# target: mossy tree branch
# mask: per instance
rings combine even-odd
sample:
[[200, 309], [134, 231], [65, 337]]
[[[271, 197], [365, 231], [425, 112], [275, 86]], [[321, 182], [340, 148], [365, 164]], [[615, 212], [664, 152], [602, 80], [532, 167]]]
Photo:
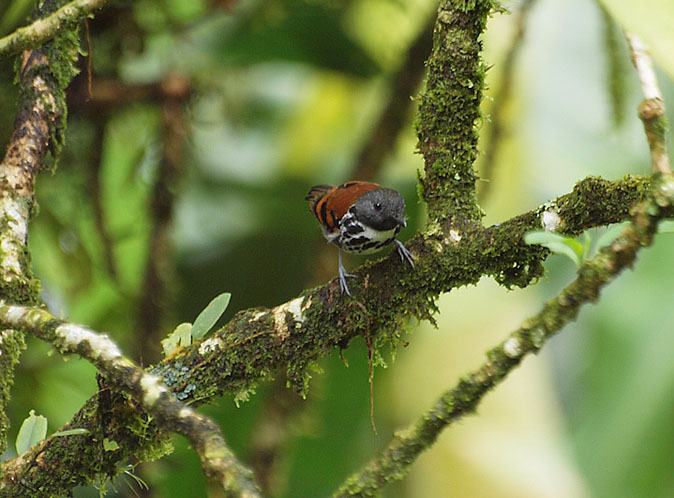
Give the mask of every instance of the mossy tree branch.
[[74, 0], [53, 11], [50, 15], [36, 19], [32, 24], [19, 28], [12, 33], [0, 39], [0, 58], [9, 56], [31, 48], [37, 47], [55, 37], [58, 33], [75, 29], [78, 23], [85, 17], [103, 6], [107, 0]]
[[477, 148], [478, 134], [476, 126], [482, 118], [480, 108], [483, 93], [485, 68], [480, 55], [482, 47], [481, 36], [485, 28], [488, 17], [499, 4], [492, 0], [444, 0], [440, 4], [434, 31], [433, 49], [427, 63], [429, 73], [425, 90], [420, 97], [419, 117], [417, 122], [418, 150], [423, 154], [425, 162], [425, 176], [420, 179], [423, 200], [427, 203], [431, 219], [477, 222], [481, 219], [481, 211], [476, 201], [474, 163], [478, 153]]
[[[623, 269], [632, 265], [639, 250], [652, 244], [659, 221], [668, 215], [674, 203], [674, 177], [669, 166], [664, 133], [666, 126], [664, 107], [650, 57], [638, 39], [632, 35], [627, 35], [634, 64], [640, 79], [645, 99], [639, 107], [639, 115], [644, 124], [651, 152], [653, 171], [653, 182], [647, 198], [637, 204], [631, 212], [631, 222], [613, 242], [580, 268], [578, 277], [555, 298], [547, 302], [538, 314], [528, 319], [502, 343], [487, 353], [487, 360], [479, 369], [464, 376], [455, 387], [442, 395], [432, 408], [406, 429], [397, 432], [387, 447], [361, 470], [349, 478], [334, 494], [336, 498], [375, 496], [384, 485], [394, 479], [402, 479], [421, 452], [433, 444], [442, 430], [465, 415], [473, 413], [485, 394], [501, 382], [529, 354], [536, 352], [567, 323], [576, 318], [582, 304], [596, 301], [602, 288], [616, 278]], [[551, 213], [546, 224], [555, 217]]]
[[[544, 218], [555, 220], [552, 229], [569, 234], [627, 219], [631, 207], [647, 198], [650, 179], [629, 177], [614, 183], [591, 177], [579, 183], [573, 192], [535, 210], [488, 229], [479, 225], [480, 211], [475, 201], [475, 176], [471, 167], [477, 153], [476, 121], [480, 119], [479, 108], [484, 74], [479, 39], [493, 5], [490, 1], [443, 1], [436, 26], [434, 50], [428, 64], [430, 73], [419, 120], [419, 147], [426, 160], [426, 177], [422, 180], [423, 194], [432, 216], [427, 229], [413, 239], [409, 247], [419, 258], [414, 272], [392, 257], [367, 265], [356, 272], [360, 283], [354, 300], [343, 300], [336, 280], [275, 308], [256, 308], [240, 312], [231, 322], [207, 340], [180, 350], [145, 374], [132, 364], [128, 381], [118, 376], [127, 365], [97, 364], [109, 382], [131, 394], [129, 399], [106, 389], [89, 401], [71, 423], [71, 427], [90, 427], [97, 437], [114, 430], [120, 436], [120, 453], [105, 456], [105, 468], [97, 458], [90, 461], [77, 452], [84, 436], [49, 438], [28, 453], [3, 465], [1, 496], [34, 496], [35, 490], [52, 489], [61, 494], [98, 473], [117, 473], [115, 464], [132, 454], [140, 459], [154, 457], [161, 453], [158, 429], [164, 426], [189, 435], [188, 429], [180, 425], [180, 415], [187, 413], [154, 379], [160, 376], [180, 400], [203, 402], [227, 391], [243, 396], [256, 382], [283, 367], [295, 388], [304, 392], [308, 378], [307, 367], [317, 358], [329, 354], [334, 347], [345, 348], [354, 336], [367, 334], [376, 344], [398, 341], [403, 321], [410, 317], [431, 318], [436, 296], [459, 286], [476, 283], [482, 275], [490, 275], [506, 286], [526, 286], [542, 274], [542, 262], [548, 251], [522, 243], [524, 232], [540, 227]], [[36, 317], [48, 317], [43, 310], [7, 306], [4, 324], [25, 327], [53, 342], [59, 340], [55, 330], [69, 325], [47, 319], [49, 326], [43, 329]], [[662, 199], [655, 215], [637, 208], [637, 215], [648, 218], [647, 228], [636, 236], [647, 242], [652, 234], [652, 220], [673, 215], [669, 197], [658, 187]], [[530, 339], [522, 332], [515, 343], [502, 345], [503, 353], [515, 362], [519, 346], [524, 352]], [[69, 340], [78, 354], [91, 355], [91, 336]], [[218, 428], [209, 427], [200, 437], [210, 438]], [[630, 260], [626, 251], [617, 261], [624, 267]], [[215, 458], [223, 457], [222, 446], [217, 440]], [[51, 470], [58, 474], [58, 484], [49, 481]], [[207, 440], [199, 449], [209, 456]], [[148, 400], [148, 386], [158, 397]], [[203, 419], [195, 414], [192, 428]], [[52, 138], [60, 128], [49, 127]], [[630, 236], [620, 239], [630, 246]], [[156, 416], [150, 422], [146, 410]]]
[[[477, 282], [482, 274], [512, 276], [513, 264], [536, 266], [546, 257], [547, 250], [525, 245], [520, 239], [525, 232], [540, 227], [543, 213], [554, 211], [559, 218], [559, 231], [568, 234], [577, 234], [591, 227], [622, 221], [628, 218], [630, 209], [646, 197], [650, 184], [648, 177], [629, 177], [613, 182], [591, 177], [578, 183], [573, 191], [537, 209], [490, 228], [471, 240], [467, 237], [457, 242], [452, 229], [419, 235], [410, 247], [421, 256], [417, 265], [425, 267], [424, 274], [434, 271], [436, 282], [408, 274], [395, 255], [359, 270], [357, 274], [364, 284], [356, 300], [346, 302], [341, 298], [338, 281], [334, 281], [273, 309], [257, 308], [242, 311], [210, 338], [189, 347], [180, 349], [152, 369], [181, 400], [193, 400], [198, 405], [226, 392], [243, 396], [255, 383], [281, 369], [286, 369], [295, 389], [305, 390], [308, 377], [306, 369], [316, 358], [327, 356], [336, 348], [345, 348], [353, 337], [368, 331], [377, 343], [397, 338], [402, 320], [422, 313], [429, 317], [433, 295], [459, 286]], [[82, 443], [81, 438], [50, 438], [19, 460], [32, 462], [32, 466], [13, 471], [20, 463], [14, 460], [5, 463], [2, 483], [19, 494], [6, 496], [26, 496], [16, 484], [17, 474], [29, 489], [44, 484], [45, 471], [55, 480], [53, 489], [69, 489], [102, 473], [113, 475], [120, 470], [115, 464], [132, 458], [143, 459], [156, 458], [166, 451], [158, 435], [158, 421], [147, 422], [147, 416], [136, 402], [112, 393], [116, 401], [106, 402], [102, 410], [100, 394], [90, 399], [66, 428], [85, 427], [98, 434], [102, 431], [99, 422], [104, 416], [106, 435], [118, 442], [121, 449], [100, 459], [98, 446]], [[407, 301], [418, 292], [424, 292], [412, 306]], [[662, 209], [662, 216], [674, 216], [674, 209]]]
[[[176, 399], [159, 377], [144, 371], [124, 356], [114, 342], [106, 335], [98, 334], [85, 327], [61, 321], [42, 309], [3, 304], [0, 308], [0, 326], [29, 332], [53, 345], [63, 354], [77, 354], [87, 359], [96, 366], [109, 384], [127, 394], [156, 420], [159, 427], [180, 433], [187, 438], [200, 457], [205, 474], [220, 484], [226, 496], [254, 498], [260, 495], [252, 479], [252, 473], [239, 463], [226, 445], [218, 426], [207, 417], [199, 414]], [[20, 457], [24, 462], [31, 464], [31, 460]]]
[[455, 387], [443, 394], [426, 413], [410, 426], [397, 432], [387, 447], [361, 470], [349, 478], [333, 496], [340, 498], [353, 497], [373, 497], [387, 483], [396, 479], [402, 479], [418, 456], [434, 443], [441, 431], [466, 415], [474, 413], [482, 398], [520, 364], [524, 357], [537, 351], [568, 322], [574, 320], [583, 304], [596, 301], [602, 288], [616, 278], [623, 269], [632, 265], [639, 250], [650, 245], [659, 221], [674, 202], [674, 177], [670, 175], [657, 179], [652, 195], [635, 207], [632, 222], [610, 246], [602, 249], [597, 256], [583, 265], [576, 280], [568, 286], [555, 298], [547, 302], [539, 313], [528, 319], [502, 343], [487, 353], [487, 361], [478, 369], [463, 376]]
[[[34, 203], [34, 183], [38, 171], [44, 168], [44, 160], [48, 150], [56, 154], [62, 142], [66, 110], [63, 91], [74, 74], [71, 63], [77, 56], [77, 46], [74, 33], [63, 33], [48, 43], [40, 50], [24, 51], [17, 63], [19, 87], [18, 104], [13, 133], [0, 166], [0, 298], [12, 303], [31, 304], [39, 303], [39, 283], [33, 276], [27, 244], [29, 219]], [[14, 367], [25, 345], [22, 333], [9, 329], [2, 331], [0, 345], [0, 453], [6, 449], [6, 435], [9, 423], [5, 414], [5, 409], [13, 380]], [[43, 1], [34, 12], [35, 19], [48, 16], [59, 6], [51, 1]]]

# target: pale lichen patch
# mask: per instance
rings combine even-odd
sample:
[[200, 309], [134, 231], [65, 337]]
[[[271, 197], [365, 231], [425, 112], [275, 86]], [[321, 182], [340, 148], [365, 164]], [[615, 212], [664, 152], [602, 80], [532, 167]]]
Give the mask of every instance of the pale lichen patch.
[[145, 372], [140, 380], [140, 385], [144, 393], [143, 399], [145, 406], [152, 407], [163, 393], [167, 391], [166, 387], [162, 383], [160, 377]]
[[541, 216], [541, 223], [544, 229], [547, 231], [553, 232], [557, 230], [561, 224], [561, 219], [557, 211], [554, 207], [550, 207], [543, 212]]
[[302, 305], [303, 299], [304, 298], [300, 297], [290, 301], [288, 304], [288, 310], [293, 316], [296, 322], [302, 323], [304, 320], [304, 313]]
[[202, 355], [206, 354], [221, 348], [222, 346], [222, 340], [218, 337], [213, 337], [203, 341], [199, 347], [199, 353]]
[[117, 345], [105, 334], [97, 334], [83, 326], [72, 324], [64, 324], [59, 326], [55, 329], [55, 333], [62, 338], [64, 346], [72, 350], [76, 350], [81, 343], [87, 342], [91, 348], [95, 356], [104, 361], [109, 361], [121, 357], [122, 354]]
[[287, 314], [290, 313], [294, 320], [295, 326], [299, 328], [304, 321], [304, 310], [302, 306], [303, 297], [298, 297], [273, 309], [272, 313], [274, 317], [275, 329], [278, 335], [283, 339], [287, 338], [289, 334], [289, 326], [286, 319]]
[[8, 322], [17, 323], [23, 318], [26, 308], [18, 306], [9, 306], [5, 313], [6, 318]]
[[449, 235], [449, 236], [444, 239], [445, 244], [449, 245], [450, 244], [454, 245], [458, 244], [461, 240], [461, 235], [457, 230], [451, 229], [450, 228]]
[[521, 345], [519, 339], [515, 337], [510, 337], [506, 342], [503, 347], [504, 352], [508, 357], [512, 358], [516, 358], [522, 355], [522, 350]]
[[5, 280], [9, 281], [22, 273], [20, 261], [20, 255], [27, 238], [27, 221], [28, 213], [24, 206], [20, 202], [10, 197], [4, 196], [0, 198], [0, 218], [6, 222], [6, 228], [0, 237], [0, 248], [3, 256], [1, 260], [2, 268], [2, 274]]

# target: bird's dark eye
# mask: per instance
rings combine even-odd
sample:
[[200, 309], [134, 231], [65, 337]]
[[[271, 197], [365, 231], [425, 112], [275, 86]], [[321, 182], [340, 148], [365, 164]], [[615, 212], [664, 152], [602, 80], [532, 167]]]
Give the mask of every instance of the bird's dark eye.
[[373, 207], [376, 211], [380, 211], [382, 208], [382, 206], [380, 202], [375, 202]]

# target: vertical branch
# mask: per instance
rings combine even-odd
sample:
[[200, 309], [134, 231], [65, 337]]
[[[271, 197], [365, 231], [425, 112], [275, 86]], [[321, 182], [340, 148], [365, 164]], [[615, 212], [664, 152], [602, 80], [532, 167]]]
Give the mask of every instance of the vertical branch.
[[477, 148], [478, 133], [476, 128], [481, 118], [480, 106], [484, 84], [485, 66], [480, 57], [482, 45], [480, 38], [490, 13], [497, 4], [490, 0], [443, 0], [440, 5], [434, 32], [434, 46], [427, 63], [429, 72], [426, 88], [420, 98], [419, 118], [417, 122], [418, 148], [425, 160], [425, 176], [420, 180], [423, 198], [427, 205], [432, 220], [460, 220], [478, 222], [482, 215], [476, 200], [475, 175], [473, 165], [478, 153]]
[[47, 81], [41, 69], [49, 63], [46, 56], [40, 51], [29, 51], [22, 53], [20, 71], [20, 90], [18, 110], [13, 133], [4, 158], [0, 166], [0, 218], [2, 222], [0, 264], [0, 289], [3, 299], [19, 303], [27, 303], [34, 304], [38, 302], [39, 285], [33, 277], [27, 250], [28, 223], [34, 202], [34, 184], [37, 173], [43, 166], [43, 161], [51, 140], [50, 122], [60, 118], [61, 112], [56, 103], [53, 87], [54, 82]]
[[648, 52], [648, 48], [635, 34], [625, 33], [630, 49], [631, 57], [639, 78], [644, 99], [639, 106], [639, 115], [644, 125], [651, 154], [653, 171], [663, 174], [671, 173], [671, 167], [667, 150], [666, 141], [667, 122], [662, 93], [659, 87], [652, 61]]
[[[44, 159], [49, 150], [55, 158], [63, 141], [65, 122], [64, 90], [75, 72], [72, 62], [77, 58], [77, 38], [74, 32], [64, 32], [39, 50], [28, 50], [22, 53], [18, 64], [19, 98], [13, 133], [0, 166], [0, 299], [9, 302], [34, 305], [39, 302], [40, 287], [32, 272], [30, 254], [27, 247], [29, 219], [34, 205], [34, 186], [37, 173], [44, 168]], [[25, 345], [22, 332], [6, 328], [0, 334], [0, 453], [7, 447], [6, 436], [9, 423], [5, 413], [14, 376], [14, 368]], [[59, 3], [52, 1], [43, 1], [34, 12], [34, 18], [39, 19], [48, 16], [59, 7]]]

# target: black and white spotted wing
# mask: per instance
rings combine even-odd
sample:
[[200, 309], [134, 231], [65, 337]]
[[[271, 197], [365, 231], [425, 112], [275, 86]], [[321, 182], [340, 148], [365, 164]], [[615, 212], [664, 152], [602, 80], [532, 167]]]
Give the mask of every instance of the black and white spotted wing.
[[394, 241], [396, 236], [400, 230], [400, 226], [395, 226], [392, 230], [381, 231], [373, 229], [359, 222], [356, 218], [354, 212], [350, 209], [342, 218], [339, 223], [339, 237], [332, 241], [347, 253], [368, 254], [377, 252]]

